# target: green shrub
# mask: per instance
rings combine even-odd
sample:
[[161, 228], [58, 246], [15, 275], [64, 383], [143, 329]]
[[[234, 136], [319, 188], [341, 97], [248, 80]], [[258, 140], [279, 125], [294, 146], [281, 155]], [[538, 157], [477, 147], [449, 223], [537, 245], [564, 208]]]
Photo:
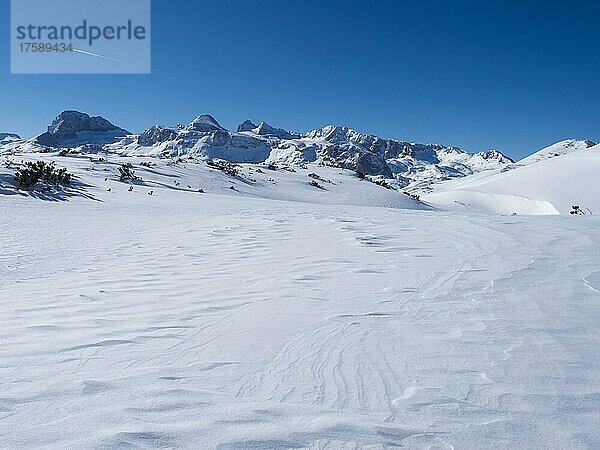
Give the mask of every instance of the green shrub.
[[123, 164], [118, 168], [120, 176], [120, 181], [123, 182], [134, 181], [139, 180], [142, 178], [135, 175], [135, 172], [131, 163], [126, 163], [128, 164]]
[[41, 161], [35, 162], [26, 162], [23, 168], [15, 173], [15, 179], [16, 183], [19, 188], [29, 189], [39, 182], [49, 185], [69, 185], [72, 180], [72, 174], [68, 173], [66, 168], [57, 168], [54, 162], [48, 163]]
[[237, 175], [239, 171], [238, 165], [224, 160], [214, 159], [216, 160], [211, 160], [207, 161], [207, 166], [219, 170], [228, 175], [233, 177]]

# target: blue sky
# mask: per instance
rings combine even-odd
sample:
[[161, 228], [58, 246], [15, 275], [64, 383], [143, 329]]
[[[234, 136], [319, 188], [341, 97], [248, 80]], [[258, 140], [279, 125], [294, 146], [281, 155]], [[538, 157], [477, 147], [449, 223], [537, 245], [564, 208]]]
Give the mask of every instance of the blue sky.
[[[600, 140], [600, 6], [596, 0], [567, 2], [494, 0], [412, 1], [304, 1], [259, 0], [252, 1], [154, 0], [152, 4], [152, 75], [10, 75], [9, 35], [0, 46], [0, 130], [31, 136], [40, 132], [63, 109], [75, 109], [102, 116], [136, 133], [154, 124], [188, 123], [199, 114], [210, 113], [229, 129], [248, 118], [299, 132], [333, 123], [386, 137], [459, 146], [472, 151], [496, 148], [516, 159], [565, 137]], [[9, 29], [9, 0], [1, 0], [0, 28]]]

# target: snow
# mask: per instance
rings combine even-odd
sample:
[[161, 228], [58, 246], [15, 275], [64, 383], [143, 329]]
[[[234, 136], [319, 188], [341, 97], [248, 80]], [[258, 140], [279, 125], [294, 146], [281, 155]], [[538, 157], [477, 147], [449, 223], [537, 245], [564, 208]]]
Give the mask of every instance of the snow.
[[[264, 166], [242, 165], [239, 178], [232, 178], [197, 161], [103, 155], [59, 157], [54, 154], [26, 154], [9, 157], [17, 164], [23, 159], [53, 160], [77, 174], [75, 189], [36, 196], [15, 192], [9, 185], [13, 169], [0, 165], [0, 429], [0, 443], [8, 448], [113, 448], [118, 447], [245, 448], [592, 448], [600, 446], [600, 319], [599, 296], [600, 219], [594, 216], [506, 216], [433, 210], [401, 194], [357, 179], [351, 171], [309, 165], [306, 169], [269, 171]], [[533, 165], [466, 182], [463, 188], [491, 192], [497, 177], [509, 177], [509, 184], [538, 174], [538, 180], [522, 187], [552, 188]], [[560, 166], [586, 177], [597, 171], [598, 150], [590, 149], [561, 157]], [[117, 166], [130, 161], [141, 179], [129, 193], [128, 184], [117, 181]], [[323, 191], [307, 184], [313, 171], [322, 178]], [[559, 157], [538, 164], [551, 172]]]
[[570, 139], [568, 140], [561, 141], [544, 148], [533, 154], [523, 159], [518, 162], [519, 165], [526, 165], [567, 154], [573, 152], [583, 150], [596, 145], [593, 141], [585, 140]]
[[518, 164], [505, 171], [484, 172], [457, 180], [441, 184], [434, 188], [433, 192], [422, 196], [426, 202], [441, 208], [454, 210], [488, 212], [503, 214], [568, 214], [573, 205], [579, 205], [583, 210], [595, 213], [600, 212], [600, 185], [596, 182], [600, 168], [600, 144], [587, 148], [582, 146], [576, 151], [566, 152], [558, 156], [550, 156], [536, 160], [526, 159], [527, 164]]

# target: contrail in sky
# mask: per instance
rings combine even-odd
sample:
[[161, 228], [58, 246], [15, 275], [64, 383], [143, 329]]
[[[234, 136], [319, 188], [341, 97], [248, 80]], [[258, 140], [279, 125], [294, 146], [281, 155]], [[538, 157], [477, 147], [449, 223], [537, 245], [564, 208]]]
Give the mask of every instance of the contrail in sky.
[[[125, 64], [136, 67], [144, 68], [145, 67], [130, 62], [112, 58], [83, 50], [75, 48], [71, 51], [87, 55], [92, 56], [111, 61]], [[187, 76], [171, 72], [167, 72], [163, 71], [153, 70], [153, 72], [163, 73], [181, 78], [187, 80], [192, 80], [192, 78]]]

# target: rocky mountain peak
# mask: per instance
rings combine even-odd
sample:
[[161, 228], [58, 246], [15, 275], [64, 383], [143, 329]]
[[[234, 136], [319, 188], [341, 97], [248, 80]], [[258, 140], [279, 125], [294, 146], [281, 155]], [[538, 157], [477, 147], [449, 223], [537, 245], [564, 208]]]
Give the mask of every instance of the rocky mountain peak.
[[200, 132], [210, 132], [220, 130], [225, 130], [217, 121], [212, 115], [204, 114], [199, 116], [191, 122], [187, 129], [189, 129]]
[[68, 110], [59, 114], [48, 128], [48, 133], [55, 134], [73, 132], [82, 132], [86, 131], [99, 132], [103, 132], [121, 130], [121, 129], [102, 117], [98, 116], [90, 117], [88, 114], [72, 110]]
[[238, 132], [248, 132], [254, 130], [258, 126], [255, 124], [250, 120], [246, 120], [238, 126], [237, 131]]
[[46, 146], [52, 147], [75, 146], [86, 144], [104, 144], [112, 141], [117, 137], [121, 137], [131, 133], [116, 126], [106, 119], [99, 116], [89, 116], [88, 114], [72, 110], [67, 110], [59, 114], [48, 127], [46, 132], [36, 138], [36, 143]]
[[9, 140], [18, 140], [22, 138], [17, 134], [13, 133], [6, 133], [0, 132], [0, 141]]

